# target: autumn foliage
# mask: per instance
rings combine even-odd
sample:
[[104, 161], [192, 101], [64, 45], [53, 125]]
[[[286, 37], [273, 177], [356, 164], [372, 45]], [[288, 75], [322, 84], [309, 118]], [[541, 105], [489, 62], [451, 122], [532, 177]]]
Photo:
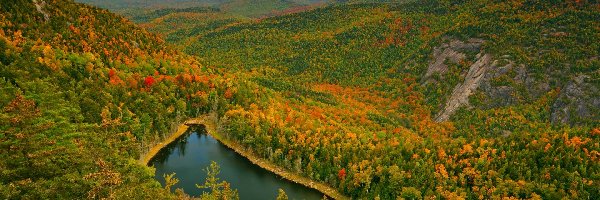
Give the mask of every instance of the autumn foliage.
[[147, 76], [144, 80], [144, 85], [147, 87], [152, 87], [152, 86], [155, 82], [155, 81], [154, 77], [150, 76]]
[[338, 177], [339, 179], [343, 179], [345, 178], [347, 174], [346, 175], [346, 171], [343, 167], [342, 169], [338, 171]]
[[[592, 199], [599, 196], [600, 134], [597, 118], [583, 119], [573, 124], [553, 124], [550, 119], [560, 93], [555, 88], [567, 88], [561, 81], [584, 74], [594, 81], [597, 62], [598, 7], [589, 2], [501, 1], [425, 1], [397, 4], [342, 4], [316, 9], [299, 7], [281, 12], [282, 16], [257, 20], [241, 20], [212, 13], [174, 13], [149, 22], [143, 26], [167, 36], [167, 40], [184, 46], [174, 48], [161, 37], [107, 11], [66, 1], [48, 3], [44, 10], [52, 14], [47, 23], [31, 2], [21, 1], [0, 6], [0, 105], [3, 109], [0, 117], [0, 199], [77, 199], [82, 197], [125, 199], [135, 196], [144, 199], [174, 199], [173, 194], [159, 187], [145, 166], [132, 163], [151, 145], [162, 141], [178, 123], [188, 118], [211, 115], [228, 140], [237, 142], [257, 155], [292, 172], [331, 186], [353, 199], [511, 199]], [[502, 62], [509, 59], [522, 69], [507, 70], [505, 75], [474, 91], [467, 107], [460, 108], [450, 121], [438, 122], [433, 120], [456, 85], [462, 83], [470, 61], [447, 65], [447, 74], [435, 74], [433, 84], [426, 84], [423, 76], [430, 64], [432, 55], [448, 38], [462, 40], [477, 38], [487, 41], [480, 49]], [[544, 80], [559, 75], [559, 79], [538, 86], [550, 90], [535, 97], [526, 90], [532, 86], [514, 80], [514, 75]], [[495, 99], [484, 99], [482, 90], [497, 85], [515, 99], [514, 104], [495, 104]], [[468, 50], [464, 56], [477, 59], [478, 50]], [[557, 68], [559, 73], [547, 73], [543, 70]]]

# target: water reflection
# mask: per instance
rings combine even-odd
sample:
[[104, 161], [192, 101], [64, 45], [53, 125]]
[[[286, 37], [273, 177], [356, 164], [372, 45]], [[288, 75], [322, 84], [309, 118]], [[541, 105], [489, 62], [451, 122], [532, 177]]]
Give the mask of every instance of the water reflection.
[[284, 189], [290, 199], [321, 199], [322, 195], [320, 192], [286, 180], [253, 164], [245, 158], [239, 155], [232, 150], [223, 145], [206, 133], [206, 130], [202, 127], [198, 127], [189, 131], [176, 141], [168, 145], [159, 152], [150, 162], [156, 169], [155, 178], [164, 185], [164, 181], [163, 174], [169, 174], [175, 172], [177, 177], [181, 181], [172, 188], [182, 188], [188, 194], [195, 196], [199, 196], [203, 191], [208, 192], [208, 190], [195, 188], [195, 184], [203, 184], [207, 174], [202, 170], [209, 166], [211, 161], [215, 161], [221, 166], [221, 173], [218, 178], [230, 182], [233, 188], [237, 189], [242, 200], [249, 199], [275, 199], [279, 188]]

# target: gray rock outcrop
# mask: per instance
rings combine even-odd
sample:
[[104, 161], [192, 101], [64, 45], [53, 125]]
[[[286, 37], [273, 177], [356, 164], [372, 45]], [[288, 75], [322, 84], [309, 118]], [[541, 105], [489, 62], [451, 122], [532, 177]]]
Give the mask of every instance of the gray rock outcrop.
[[432, 81], [431, 76], [436, 73], [444, 74], [448, 71], [448, 67], [446, 64], [446, 62], [458, 63], [466, 58], [466, 52], [479, 52], [482, 45], [484, 41], [479, 39], [471, 39], [466, 42], [464, 42], [457, 40], [452, 40], [448, 43], [444, 43], [439, 47], [434, 48], [433, 55], [433, 60], [429, 64], [428, 69], [426, 73], [423, 78], [426, 82]]
[[44, 16], [44, 20], [47, 21], [49, 21], [50, 17], [48, 13], [46, 13], [43, 9], [46, 4], [43, 0], [33, 0], [33, 2], [36, 8], [36, 10]]
[[[430, 87], [435, 87], [444, 83], [445, 76], [448, 72], [448, 64], [473, 63], [460, 74], [462, 81], [455, 86], [447, 97], [445, 102], [440, 104], [440, 109], [434, 119], [439, 122], [446, 121], [461, 107], [481, 109], [490, 109], [527, 103], [532, 103], [555, 88], [562, 88], [556, 100], [552, 103], [550, 121], [555, 124], [560, 123], [574, 125], [579, 123], [600, 122], [600, 86], [593, 81], [589, 75], [582, 74], [574, 77], [566, 72], [558, 70], [542, 69], [542, 72], [533, 70], [522, 64], [515, 63], [509, 55], [499, 56], [495, 58], [491, 54], [487, 54], [480, 48], [485, 41], [477, 39], [472, 39], [465, 41], [451, 40], [446, 38], [447, 42], [434, 49], [432, 60], [429, 64], [427, 70], [422, 79], [421, 84]], [[477, 93], [477, 98], [482, 100], [474, 104], [469, 101], [469, 97]], [[469, 53], [478, 53], [474, 60], [469, 60]], [[440, 74], [440, 79], [433, 78], [433, 74]], [[567, 77], [568, 82], [563, 81]]]
[[552, 106], [551, 121], [554, 123], [560, 123], [574, 125], [578, 122], [585, 121], [593, 121], [600, 122], [600, 95], [599, 97], [600, 92], [598, 86], [589, 82], [590, 76], [586, 75], [579, 75], [567, 84], [567, 86], [562, 89], [557, 99]]
[[487, 71], [489, 70], [492, 59], [491, 55], [487, 54], [482, 56], [478, 54], [478, 60], [472, 65], [471, 65], [463, 83], [458, 84], [453, 90], [444, 107], [441, 112], [437, 115], [435, 120], [439, 122], [448, 120], [451, 115], [460, 107], [469, 105], [469, 96], [475, 92], [478, 88]]

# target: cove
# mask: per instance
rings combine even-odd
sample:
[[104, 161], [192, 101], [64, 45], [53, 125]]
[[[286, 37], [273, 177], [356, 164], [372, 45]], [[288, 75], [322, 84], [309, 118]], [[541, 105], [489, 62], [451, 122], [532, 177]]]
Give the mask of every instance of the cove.
[[290, 199], [304, 199], [309, 200], [322, 198], [323, 194], [318, 191], [284, 179], [273, 173], [257, 166], [244, 157], [238, 154], [221, 143], [208, 134], [203, 126], [199, 126], [190, 129], [184, 134], [173, 142], [161, 149], [148, 163], [156, 168], [155, 177], [163, 186], [165, 183], [164, 174], [176, 173], [175, 177], [180, 180], [178, 184], [174, 185], [172, 189], [181, 188], [188, 194], [194, 196], [198, 196], [203, 192], [209, 192], [209, 190], [196, 188], [196, 184], [202, 185], [207, 175], [204, 169], [210, 165], [211, 161], [217, 162], [220, 167], [220, 171], [219, 178], [230, 183], [232, 188], [237, 190], [241, 200], [262, 200], [275, 199], [279, 188], [283, 189]]

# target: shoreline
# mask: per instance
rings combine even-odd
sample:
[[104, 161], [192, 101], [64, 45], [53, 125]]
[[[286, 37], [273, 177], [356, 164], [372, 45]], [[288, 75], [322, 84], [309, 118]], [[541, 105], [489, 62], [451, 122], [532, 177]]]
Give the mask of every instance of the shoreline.
[[177, 131], [164, 141], [156, 145], [145, 155], [140, 158], [140, 163], [147, 166], [150, 160], [163, 148], [174, 141], [186, 132], [190, 126], [187, 124], [202, 125], [205, 127], [207, 133], [227, 147], [249, 160], [250, 162], [283, 178], [306, 187], [314, 189], [324, 194], [329, 198], [338, 199], [350, 199], [340, 193], [335, 189], [323, 183], [317, 182], [296, 173], [291, 172], [266, 160], [255, 155], [253, 152], [244, 150], [244, 148], [236, 142], [226, 139], [216, 131], [216, 124], [212, 121], [206, 116], [199, 118], [195, 118], [188, 120], [179, 126]]
[[149, 163], [152, 158], [155, 157], [158, 152], [165, 147], [176, 140], [181, 136], [186, 133], [190, 126], [186, 125], [186, 123], [184, 123], [179, 125], [176, 132], [172, 134], [167, 138], [163, 141], [159, 143], [154, 146], [145, 154], [140, 156], [139, 163], [143, 165], [148, 166]]

